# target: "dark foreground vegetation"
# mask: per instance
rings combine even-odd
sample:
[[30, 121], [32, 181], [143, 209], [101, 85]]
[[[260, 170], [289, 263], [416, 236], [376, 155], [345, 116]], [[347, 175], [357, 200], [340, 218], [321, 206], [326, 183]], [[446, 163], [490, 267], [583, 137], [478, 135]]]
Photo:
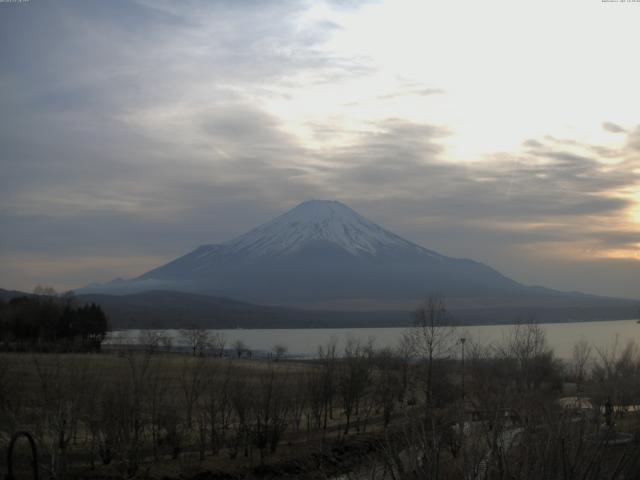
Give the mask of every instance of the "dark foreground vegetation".
[[0, 298], [0, 346], [3, 350], [76, 351], [95, 351], [99, 349], [109, 327], [107, 318], [101, 307], [94, 303], [79, 305], [72, 293], [57, 295], [53, 289], [37, 287], [34, 294], [15, 296], [5, 301]]
[[[576, 343], [573, 360], [560, 362], [548, 347], [542, 330], [535, 324], [518, 325], [499, 345], [481, 346], [468, 339], [461, 341], [461, 331], [447, 325], [442, 301], [431, 297], [417, 313], [417, 325], [395, 350], [376, 351], [371, 345], [353, 340], [342, 347], [324, 345], [314, 361], [288, 361], [280, 355], [271, 360], [256, 361], [235, 355], [225, 358], [204, 348], [195, 348], [187, 354], [167, 353], [161, 347], [108, 353], [0, 353], [0, 446], [4, 450], [13, 431], [29, 430], [37, 441], [42, 478], [151, 478], [238, 479], [242, 478], [359, 479], [627, 479], [640, 477], [640, 420], [635, 405], [640, 404], [640, 352], [634, 344], [597, 351], [584, 342]], [[26, 449], [17, 450], [17, 469], [25, 473], [30, 466]]]

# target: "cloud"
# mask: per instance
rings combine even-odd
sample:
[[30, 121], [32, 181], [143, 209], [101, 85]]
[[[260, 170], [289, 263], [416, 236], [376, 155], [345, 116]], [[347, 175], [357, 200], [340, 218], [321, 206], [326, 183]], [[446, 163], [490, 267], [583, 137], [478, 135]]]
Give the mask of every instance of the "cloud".
[[546, 147], [542, 141], [529, 141], [527, 145], [536, 145], [534, 151], [516, 152], [506, 157], [496, 157], [472, 164], [453, 163], [443, 158], [441, 141], [446, 137], [446, 130], [428, 125], [420, 125], [394, 120], [378, 125], [379, 131], [364, 135], [359, 143], [336, 152], [328, 159], [335, 168], [328, 179], [338, 184], [353, 196], [370, 196], [374, 198], [424, 197], [425, 211], [436, 215], [472, 218], [481, 213], [488, 217], [510, 220], [522, 219], [523, 215], [530, 221], [559, 217], [620, 213], [635, 203], [631, 199], [617, 197], [617, 191], [637, 184], [640, 180], [628, 164], [606, 165], [597, 160], [570, 152]]
[[423, 88], [410, 87], [406, 88], [403, 88], [388, 94], [378, 96], [377, 98], [380, 100], [388, 100], [406, 96], [423, 96], [440, 95], [445, 93], [443, 89], [437, 88]]
[[640, 126], [636, 126], [634, 130], [629, 133], [628, 139], [627, 148], [635, 153], [640, 152]]
[[[443, 146], [448, 134], [446, 129], [394, 120], [377, 125], [377, 130], [363, 135], [357, 144], [332, 153], [326, 160], [334, 167], [325, 174], [325, 185], [331, 196], [341, 198], [384, 225], [424, 245], [447, 254], [481, 259], [525, 281], [563, 288], [561, 283], [553, 283], [554, 275], [562, 269], [577, 270], [577, 262], [589, 262], [603, 269], [609, 258], [627, 258], [637, 267], [624, 267], [640, 271], [637, 253], [640, 249], [640, 225], [631, 218], [631, 211], [638, 206], [638, 199], [629, 194], [640, 189], [639, 161], [630, 144], [615, 152], [615, 162], [602, 162], [595, 156], [586, 156], [592, 146], [575, 142], [558, 142], [543, 138], [526, 141], [523, 150], [487, 157], [483, 161], [464, 164], [447, 160]], [[625, 280], [601, 285], [601, 292], [636, 297], [640, 295], [636, 285], [629, 285]], [[595, 280], [576, 277], [572, 287], [594, 291]], [[539, 269], [526, 270], [539, 261], [545, 261], [547, 281]], [[620, 264], [616, 260], [609, 268], [616, 269]]]
[[625, 133], [626, 131], [625, 129], [618, 125], [614, 123], [610, 122], [604, 122], [602, 125], [604, 130], [605, 130], [612, 133]]
[[539, 149], [544, 147], [544, 144], [536, 140], [532, 139], [529, 139], [524, 142], [523, 141], [523, 146], [533, 149]]
[[334, 27], [325, 21], [307, 21], [302, 31], [298, 21], [306, 7], [298, 2], [214, 3], [195, 1], [180, 4], [136, 2], [61, 2], [5, 11], [0, 21], [9, 41], [0, 45], [0, 81], [3, 88], [0, 98], [0, 153], [3, 165], [0, 196], [4, 209], [29, 214], [68, 215], [85, 211], [162, 212], [174, 213], [188, 208], [189, 198], [181, 200], [177, 190], [185, 185], [204, 182], [218, 187], [275, 169], [285, 183], [289, 175], [303, 175], [304, 168], [291, 166], [287, 160], [301, 152], [256, 100], [274, 87], [291, 81], [299, 72], [314, 71], [318, 79], [360, 74], [358, 63], [328, 57], [315, 48]]

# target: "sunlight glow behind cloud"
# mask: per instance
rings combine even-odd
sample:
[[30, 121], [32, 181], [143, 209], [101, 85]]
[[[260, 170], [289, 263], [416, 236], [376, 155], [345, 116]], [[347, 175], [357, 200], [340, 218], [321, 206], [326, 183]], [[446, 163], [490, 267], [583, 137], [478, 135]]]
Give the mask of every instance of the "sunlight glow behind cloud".
[[[331, 120], [352, 131], [354, 125], [391, 117], [447, 125], [453, 133], [447, 143], [449, 156], [456, 161], [478, 160], [485, 154], [516, 149], [523, 140], [550, 134], [612, 147], [618, 142], [600, 128], [603, 115], [628, 125], [637, 122], [637, 111], [628, 96], [640, 83], [640, 70], [631, 62], [629, 47], [635, 40], [636, 12], [606, 11], [600, 3], [574, 2], [471, 2], [437, 3], [393, 0], [365, 5], [359, 11], [337, 14], [326, 8], [312, 9], [314, 19], [333, 22], [339, 26], [321, 49], [329, 56], [358, 59], [373, 72], [344, 82], [314, 84], [312, 74], [296, 79], [301, 88], [288, 97], [271, 101], [268, 109], [281, 116], [294, 133], [307, 122], [315, 123]], [[446, 95], [421, 97], [411, 93], [408, 84], [424, 88], [441, 88]], [[390, 92], [408, 92], [393, 98], [384, 98]]]

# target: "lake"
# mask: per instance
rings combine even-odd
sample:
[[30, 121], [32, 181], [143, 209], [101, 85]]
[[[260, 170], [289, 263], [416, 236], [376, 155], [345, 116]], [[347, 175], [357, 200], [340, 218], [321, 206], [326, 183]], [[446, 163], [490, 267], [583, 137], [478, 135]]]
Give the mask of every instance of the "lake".
[[[211, 330], [212, 333], [218, 332], [223, 334], [226, 339], [227, 348], [232, 348], [233, 341], [242, 340], [250, 349], [259, 353], [270, 352], [274, 345], [285, 345], [292, 356], [316, 356], [319, 345], [326, 345], [333, 340], [337, 343], [340, 352], [349, 338], [365, 341], [372, 339], [376, 348], [395, 347], [408, 328], [398, 328], [294, 329], [245, 329]], [[633, 320], [584, 322], [576, 323], [556, 323], [540, 324], [546, 334], [547, 341], [559, 358], [571, 359], [574, 343], [584, 338], [594, 347], [599, 349], [612, 348], [617, 339], [620, 348], [629, 340], [633, 340], [640, 345], [640, 324]], [[458, 327], [457, 335], [483, 344], [499, 343], [513, 329], [513, 325], [483, 325]], [[138, 342], [141, 330], [111, 331], [105, 342], [106, 346], [125, 343], [134, 344]], [[162, 334], [173, 337], [173, 346], [181, 346], [179, 330], [161, 330]]]

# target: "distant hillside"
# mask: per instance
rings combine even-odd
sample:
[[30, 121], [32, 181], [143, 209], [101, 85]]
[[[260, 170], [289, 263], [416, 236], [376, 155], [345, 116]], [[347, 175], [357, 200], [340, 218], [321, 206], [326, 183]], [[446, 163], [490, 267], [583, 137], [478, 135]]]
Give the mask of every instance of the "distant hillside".
[[204, 327], [225, 329], [234, 328], [325, 328], [368, 326], [387, 326], [408, 325], [411, 320], [407, 312], [369, 312], [311, 311], [258, 305], [222, 298], [172, 291], [150, 291], [135, 294], [125, 295], [87, 294], [78, 296], [79, 302], [94, 302], [102, 306], [109, 316], [113, 328], [177, 328], [195, 325]]
[[7, 301], [14, 297], [31, 295], [31, 294], [15, 290], [10, 290], [0, 289], [0, 300]]
[[[330, 312], [301, 310], [250, 304], [229, 299], [174, 291], [164, 291], [158, 290], [125, 295], [91, 294], [77, 294], [76, 299], [79, 304], [95, 303], [101, 306], [109, 318], [112, 329], [141, 328], [163, 329], [194, 326], [225, 329], [236, 328], [324, 328], [407, 325], [412, 321], [407, 312], [346, 312], [334, 311]], [[6, 301], [15, 296], [32, 295], [28, 293], [0, 289], [0, 298]]]
[[[223, 298], [173, 291], [149, 291], [129, 295], [83, 294], [77, 296], [77, 301], [81, 304], [94, 302], [102, 307], [109, 318], [113, 329], [140, 328], [178, 328], [197, 325], [201, 327], [226, 329], [237, 328], [342, 328], [407, 326], [412, 324], [411, 304], [403, 311], [321, 311], [257, 305]], [[462, 324], [501, 324], [527, 320], [542, 322], [590, 321], [601, 320], [630, 319], [637, 317], [637, 303], [617, 300], [585, 297], [581, 305], [569, 306], [552, 302], [547, 303], [541, 302], [535, 307], [513, 304], [486, 303], [481, 306], [470, 306], [454, 301], [449, 304], [449, 310], [455, 322]], [[30, 295], [23, 292], [0, 290], [0, 299], [7, 300], [15, 296]]]

